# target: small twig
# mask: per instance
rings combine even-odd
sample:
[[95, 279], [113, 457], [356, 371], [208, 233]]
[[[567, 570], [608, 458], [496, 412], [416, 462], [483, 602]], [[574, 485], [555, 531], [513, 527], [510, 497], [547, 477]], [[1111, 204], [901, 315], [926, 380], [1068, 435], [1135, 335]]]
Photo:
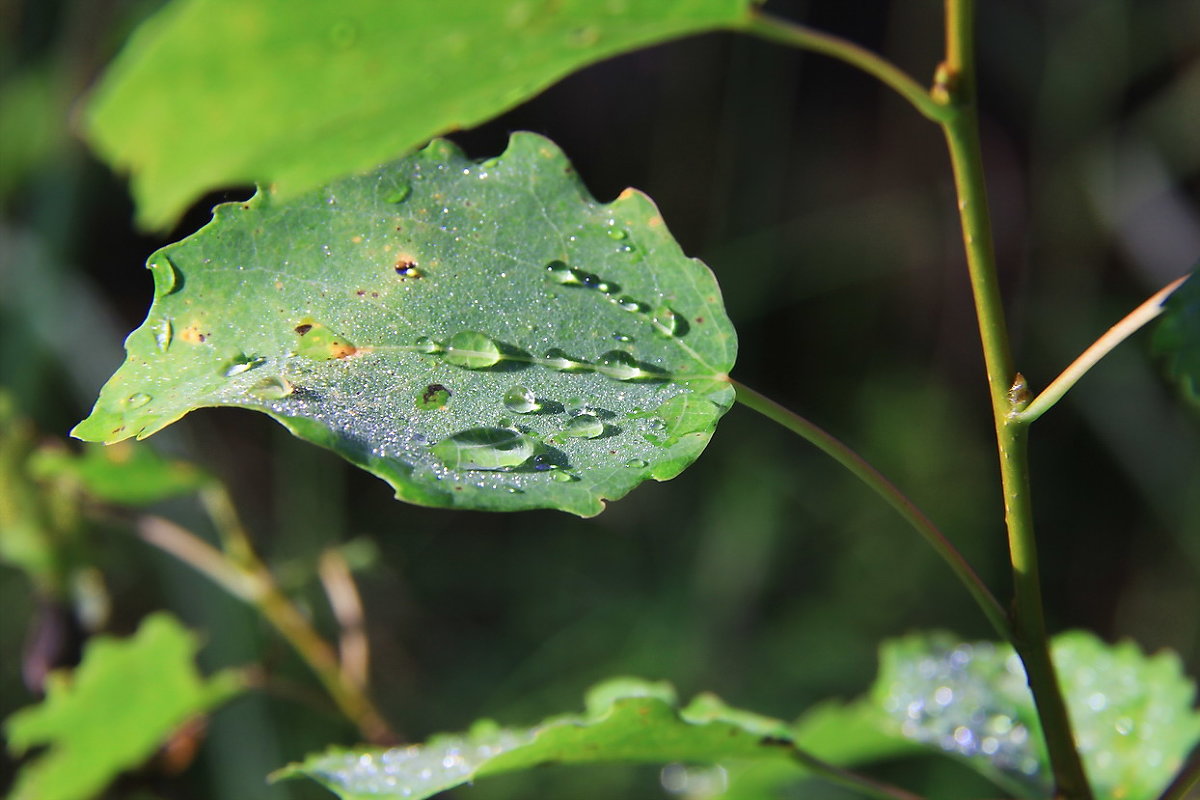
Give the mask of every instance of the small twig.
[[344, 557], [337, 548], [329, 548], [321, 555], [318, 564], [318, 574], [341, 631], [339, 642], [339, 656], [344, 679], [366, 689], [369, 682], [369, 642], [365, 632], [363, 605], [351, 571]]
[[1029, 423], [1037, 419], [1056, 404], [1088, 371], [1118, 345], [1163, 312], [1163, 302], [1189, 277], [1185, 275], [1173, 281], [1158, 291], [1108, 330], [1092, 344], [1022, 410], [1012, 412], [1009, 418], [1022, 423]]
[[264, 617], [289, 643], [314, 672], [341, 711], [356, 725], [367, 740], [375, 744], [392, 744], [398, 739], [360, 685], [345, 680], [335, 652], [293, 603], [278, 589], [270, 573], [249, 547], [249, 542], [232, 511], [232, 504], [222, 503], [220, 498], [228, 499], [223, 488], [213, 490], [211, 498], [216, 500], [214, 507], [222, 511], [222, 517], [214, 516], [214, 523], [230, 525], [222, 531], [222, 540], [239, 552], [237, 557], [221, 552], [190, 531], [167, 519], [155, 516], [143, 516], [138, 522], [138, 532], [142, 539], [173, 555], [209, 577], [236, 597], [257, 608]]
[[879, 495], [913, 527], [951, 568], [975, 600], [1000, 637], [1012, 642], [1011, 628], [1003, 607], [958, 550], [919, 507], [880, 472], [849, 446], [805, 418], [741, 383], [730, 379], [737, 392], [737, 400], [806, 440], [831, 457]]

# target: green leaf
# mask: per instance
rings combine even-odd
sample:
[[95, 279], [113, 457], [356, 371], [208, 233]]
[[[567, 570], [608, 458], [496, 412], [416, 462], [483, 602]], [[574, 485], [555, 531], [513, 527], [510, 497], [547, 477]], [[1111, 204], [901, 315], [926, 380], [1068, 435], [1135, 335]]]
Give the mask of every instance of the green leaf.
[[[892, 717], [892, 729], [901, 735], [961, 758], [1019, 795], [1044, 796], [1051, 783], [1041, 732], [1021, 663], [1010, 647], [987, 643], [962, 643], [945, 634], [916, 635], [886, 643], [882, 649], [880, 674], [872, 693], [879, 706]], [[1085, 768], [1098, 796], [1143, 800], [1156, 797], [1182, 765], [1184, 757], [1200, 739], [1200, 712], [1194, 711], [1195, 685], [1184, 676], [1177, 655], [1166, 651], [1147, 658], [1132, 642], [1107, 645], [1088, 632], [1070, 632], [1054, 638], [1052, 649]]]
[[1184, 283], [1179, 286], [1163, 303], [1164, 313], [1154, 335], [1153, 344], [1154, 350], [1163, 357], [1165, 370], [1169, 377], [1178, 383], [1185, 396], [1191, 403], [1200, 409], [1200, 266], [1198, 266]]
[[[529, 729], [504, 729], [487, 720], [476, 724], [466, 735], [440, 735], [421, 745], [390, 749], [333, 749], [277, 771], [275, 779], [310, 776], [346, 800], [382, 797], [405, 797], [418, 800], [488, 775], [526, 769], [549, 762], [577, 764], [604, 762], [683, 764], [764, 764], [796, 780], [806, 772], [791, 756], [800, 731], [815, 754], [842, 757], [842, 763], [881, 752], [895, 752], [895, 738], [879, 749], [878, 716], [859, 707], [820, 710], [820, 721], [809, 729], [727, 706], [712, 694], [700, 695], [680, 710], [671, 686], [628, 678], [607, 682], [589, 691], [585, 714], [553, 717]], [[854, 733], [865, 733], [866, 748], [852, 742]], [[686, 780], [687, 774], [676, 772], [677, 779]], [[900, 740], [900, 751], [908, 746]]]
[[136, 635], [127, 641], [101, 636], [88, 642], [82, 663], [73, 674], [53, 673], [47, 683], [47, 696], [41, 704], [16, 712], [4, 722], [9, 750], [16, 756], [39, 744], [50, 748], [23, 767], [9, 800], [81, 800], [95, 796], [121, 772], [144, 762], [173, 731], [193, 716], [207, 712], [241, 690], [238, 680], [229, 672], [204, 681], [191, 663], [196, 646], [191, 636], [171, 615], [157, 614], [145, 619]]
[[286, 203], [265, 192], [246, 203], [218, 206], [208, 227], [150, 257], [156, 294], [147, 321], [126, 340], [127, 360], [103, 389], [93, 413], [73, 431], [79, 438], [108, 442], [149, 435], [201, 406], [237, 406], [266, 412], [302, 438], [321, 444], [388, 481], [402, 500], [426, 505], [497, 510], [555, 508], [590, 516], [646, 478], [671, 479], [698, 456], [734, 395], [727, 378], [737, 345], [713, 275], [701, 262], [683, 256], [649, 198], [629, 189], [609, 205], [592, 200], [554, 144], [531, 134], [517, 134], [503, 156], [476, 164], [443, 140], [406, 159]]
[[192, 463], [163, 457], [147, 445], [136, 445], [128, 441], [108, 447], [87, 446], [81, 454], [74, 454], [62, 447], [44, 448], [35, 454], [30, 463], [31, 473], [38, 478], [72, 482], [96, 499], [111, 503], [136, 506], [147, 505], [172, 497], [197, 491], [210, 482], [211, 477]]
[[474, 126], [528, 99], [567, 74], [604, 58], [681, 36], [732, 26], [746, 17], [750, 0], [559, 0], [551, 4], [529, 0], [456, 0], [452, 3], [381, 0], [178, 0], [147, 21], [135, 34], [108, 71], [86, 113], [86, 132], [93, 146], [111, 165], [131, 173], [142, 226], [165, 227], [205, 190], [240, 183], [272, 184], [281, 199], [299, 196], [343, 174], [370, 168], [448, 131]]

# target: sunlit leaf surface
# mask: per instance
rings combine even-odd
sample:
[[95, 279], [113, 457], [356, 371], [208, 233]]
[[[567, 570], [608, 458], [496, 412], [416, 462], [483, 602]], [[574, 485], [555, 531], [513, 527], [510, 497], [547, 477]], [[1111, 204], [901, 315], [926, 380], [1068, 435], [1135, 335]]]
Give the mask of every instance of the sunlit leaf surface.
[[143, 225], [166, 226], [206, 189], [239, 184], [273, 185], [282, 197], [294, 197], [342, 175], [390, 160], [442, 133], [476, 125], [525, 100], [571, 72], [609, 56], [685, 35], [728, 26], [745, 17], [750, 0], [456, 0], [449, 2], [371, 0], [176, 0], [146, 22], [133, 36], [103, 80], [86, 114], [87, 137], [105, 160], [130, 173]]
[[288, 202], [263, 192], [247, 203], [220, 205], [210, 226], [150, 257], [156, 293], [147, 321], [126, 340], [127, 360], [104, 388], [93, 412], [73, 433], [84, 439], [107, 442], [145, 437], [201, 406], [237, 406], [267, 412], [301, 437], [326, 446], [390, 482], [401, 499], [422, 504], [500, 510], [552, 507], [590, 516], [643, 480], [672, 478], [698, 456], [734, 395], [726, 377], [737, 345], [711, 271], [681, 253], [649, 198], [630, 190], [608, 205], [591, 199], [561, 152], [544, 138], [518, 133], [503, 156], [476, 163], [442, 140], [406, 159]]

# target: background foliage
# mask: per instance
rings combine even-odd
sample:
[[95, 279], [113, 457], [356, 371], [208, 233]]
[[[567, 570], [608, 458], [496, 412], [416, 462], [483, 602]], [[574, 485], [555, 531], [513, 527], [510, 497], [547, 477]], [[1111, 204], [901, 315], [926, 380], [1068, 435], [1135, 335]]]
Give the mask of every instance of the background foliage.
[[[935, 558], [891, 512], [815, 451], [794, 452], [762, 419], [735, 408], [696, 467], [671, 483], [644, 486], [592, 521], [549, 512], [489, 515], [398, 506], [384, 484], [291, 437], [263, 416], [227, 410], [196, 412], [154, 445], [198, 463], [231, 485], [263, 554], [326, 630], [334, 630], [313, 566], [321, 549], [341, 543], [356, 568], [368, 610], [377, 698], [409, 736], [464, 727], [478, 715], [527, 723], [576, 704], [584, 688], [620, 672], [670, 678], [684, 697], [709, 688], [735, 706], [787, 717], [830, 695], [858, 695], [874, 675], [876, 642], [912, 628], [945, 627], [971, 639], [991, 632]], [[737, 377], [809, 415], [859, 448], [927, 509], [994, 585], [1004, 573], [1003, 542], [984, 387], [945, 158], [936, 129], [876, 84], [839, 64], [737, 36], [707, 34], [593, 66], [482, 128], [453, 137], [472, 157], [498, 155], [512, 130], [534, 130], [558, 142], [601, 202], [632, 184], [653, 196], [684, 250], [715, 269], [741, 342]], [[1188, 0], [1061, 0], [980, 6], [984, 146], [1018, 364], [1040, 386], [1099, 332], [1200, 254], [1200, 146], [1192, 110], [1200, 106], [1200, 11]], [[121, 359], [120, 338], [139, 323], [153, 290], [145, 255], [207, 222], [212, 201], [248, 197], [236, 188], [198, 203], [169, 238], [136, 235], [124, 183], [96, 163], [69, 132], [77, 102], [133, 25], [157, 3], [63, 0], [6, 5], [0, 59], [0, 379], [42, 436], [62, 438]], [[1107, 358], [1040, 426], [1033, 456], [1051, 628], [1081, 627], [1180, 652], [1187, 674], [1200, 674], [1200, 429], [1145, 360], [1146, 334]], [[205, 580], [126, 535], [123, 520], [81, 521], [84, 563], [101, 567], [112, 613], [106, 629], [127, 634], [149, 610], [168, 607], [204, 635], [203, 673], [262, 659], [273, 691], [246, 693], [216, 713], [184, 781], [166, 784], [157, 766], [126, 779], [116, 797], [241, 796], [268, 771], [353, 732], [324, 712], [305, 667], [245, 608]], [[5, 565], [0, 574], [0, 717], [32, 701], [20, 677], [69, 660], [90, 614], [31, 592], [25, 575]], [[860, 41], [923, 76], [940, 48], [940, 2], [770, 2], [768, 9]], [[473, 798], [570, 791], [573, 796], [661, 797], [655, 769], [592, 767], [504, 776], [469, 791]], [[960, 796], [973, 779], [955, 763], [908, 759], [877, 771], [937, 796]], [[262, 798], [323, 797], [321, 789], [297, 781], [260, 790]], [[203, 529], [195, 503], [175, 499], [158, 510]], [[38, 645], [62, 633], [60, 652]]]

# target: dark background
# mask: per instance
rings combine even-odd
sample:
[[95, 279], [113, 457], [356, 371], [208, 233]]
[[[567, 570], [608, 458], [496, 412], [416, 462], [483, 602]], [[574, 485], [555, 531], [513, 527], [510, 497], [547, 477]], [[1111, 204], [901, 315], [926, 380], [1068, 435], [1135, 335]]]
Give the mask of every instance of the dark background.
[[[946, 628], [964, 637], [987, 638], [991, 630], [947, 569], [899, 518], [832, 461], [740, 406], [726, 416], [703, 459], [673, 482], [645, 485], [592, 521], [547, 511], [495, 516], [398, 505], [385, 484], [290, 436], [265, 416], [231, 410], [198, 411], [151, 442], [210, 468], [229, 483], [265, 557], [327, 632], [334, 629], [313, 570], [318, 552], [353, 540], [370, 628], [376, 698], [409, 737], [462, 728], [481, 715], [516, 724], [580, 707], [583, 690], [606, 675], [633, 674], [672, 680], [684, 697], [708, 688], [738, 706], [789, 719], [823, 697], [858, 695], [872, 680], [877, 642], [913, 629]], [[990, 415], [945, 150], [938, 129], [888, 90], [837, 61], [723, 33], [692, 38], [594, 65], [482, 128], [451, 137], [479, 159], [499, 153], [514, 129], [545, 133], [566, 151], [596, 197], [607, 202], [629, 184], [653, 196], [682, 247], [715, 270], [741, 341], [736, 377], [810, 417], [861, 451], [929, 512], [1002, 597], [1009, 584]], [[1036, 391], [1108, 326], [1200, 257], [1200, 6], [1192, 0], [1029, 0], [980, 4], [979, 51], [985, 160], [1016, 361]], [[0, 380], [46, 437], [62, 439], [121, 360], [121, 338], [142, 320], [153, 290], [146, 255], [206, 223], [212, 203], [247, 195], [243, 186], [206, 198], [163, 240], [137, 234], [125, 182], [95, 161], [71, 130], [81, 97], [152, 2], [9, 0], [0, 4]], [[1156, 372], [1144, 332], [1112, 354], [1033, 429], [1033, 475], [1049, 624], [1179, 651], [1191, 676], [1200, 673], [1200, 426]], [[173, 782], [149, 770], [122, 783], [112, 797], [323, 797], [304, 783], [263, 788], [261, 775], [330, 742], [354, 742], [354, 730], [303, 700], [318, 691], [305, 667], [249, 609], [112, 524], [96, 526], [94, 550], [114, 606], [107, 630], [127, 634], [148, 611], [166, 606], [203, 634], [205, 669], [261, 661], [284, 690], [244, 696], [213, 716], [198, 760]], [[875, 48], [926, 83], [942, 51], [941, 2], [772, 2], [766, 9]], [[654, 769], [547, 769], [457, 792], [459, 797], [661, 797]], [[36, 699], [20, 682], [20, 652], [36, 609], [25, 577], [0, 566], [0, 717]], [[943, 798], [985, 792], [955, 764], [912, 762], [883, 766], [878, 773]], [[203, 531], [197, 505], [180, 500], [157, 510]], [[834, 789], [809, 789], [805, 798], [844, 797]]]

